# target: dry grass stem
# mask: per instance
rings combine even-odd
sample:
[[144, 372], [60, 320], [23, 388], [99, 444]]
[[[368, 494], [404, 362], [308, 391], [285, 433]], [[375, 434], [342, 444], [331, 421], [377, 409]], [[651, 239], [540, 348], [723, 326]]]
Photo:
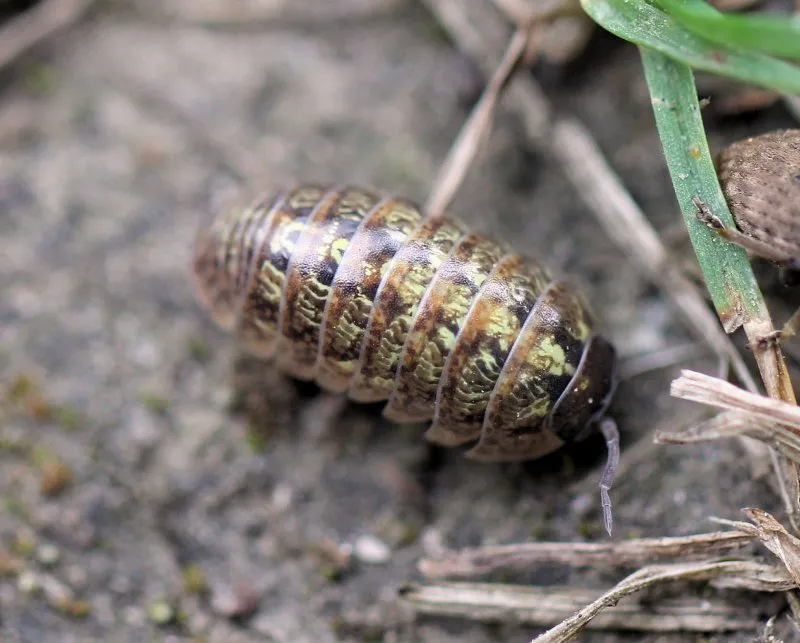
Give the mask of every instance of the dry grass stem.
[[[590, 590], [565, 587], [527, 587], [496, 584], [442, 583], [426, 585], [412, 585], [401, 589], [401, 596], [419, 613], [451, 616], [481, 621], [509, 621], [544, 626], [550, 626], [572, 616], [596, 598], [597, 593]], [[586, 623], [587, 629], [625, 630], [647, 632], [706, 632], [755, 629], [759, 623], [757, 616], [744, 614], [740, 608], [729, 605], [719, 599], [667, 599], [652, 603], [642, 604], [632, 601], [625, 601], [611, 610], [597, 613], [593, 620]]]
[[93, 4], [93, 0], [43, 0], [24, 13], [7, 22], [0, 30], [0, 69], [4, 68], [24, 53], [68, 26], [78, 21]]
[[620, 380], [624, 381], [640, 375], [684, 363], [688, 360], [704, 355], [707, 347], [705, 343], [697, 342], [690, 342], [675, 346], [668, 346], [662, 349], [647, 352], [642, 354], [624, 358], [620, 362], [618, 371]]
[[464, 179], [482, 144], [489, 136], [496, 107], [503, 90], [529, 44], [538, 40], [539, 28], [521, 28], [513, 36], [506, 50], [504, 57], [492, 76], [489, 83], [460, 131], [440, 169], [438, 176], [434, 181], [431, 193], [424, 207], [427, 216], [439, 216], [447, 209]]
[[800, 409], [795, 404], [745, 391], [721, 379], [684, 369], [681, 376], [672, 383], [671, 394], [676, 397], [729, 410], [695, 427], [673, 434], [657, 433], [656, 441], [661, 443], [684, 444], [728, 438], [738, 435], [746, 435], [771, 445], [789, 461], [785, 462], [771, 449], [770, 454], [780, 487], [780, 492], [790, 521], [794, 529], [798, 531], [798, 491], [800, 487], [797, 465], [800, 461]]
[[209, 28], [260, 31], [267, 29], [312, 28], [340, 28], [343, 22], [351, 23], [382, 19], [403, 10], [406, 0], [355, 0], [342, 7], [340, 3], [318, 2], [313, 11], [307, 6], [295, 6], [289, 2], [232, 2], [228, 0], [174, 0], [168, 3], [158, 2], [148, 3], [138, 9], [145, 19], [193, 24]]
[[779, 342], [772, 342], [762, 345], [761, 339], [774, 334], [774, 327], [768, 311], [764, 308], [757, 317], [745, 321], [743, 326], [751, 346], [768, 393], [771, 397], [779, 399], [791, 404], [797, 404], [791, 381], [780, 346]]
[[786, 569], [796, 585], [800, 586], [800, 540], [791, 534], [770, 514], [758, 508], [744, 508], [743, 513], [755, 523], [753, 524], [741, 521], [732, 521], [720, 519], [714, 519], [718, 522], [729, 525], [758, 539], [774, 554], [782, 561]]
[[800, 436], [800, 407], [778, 400], [746, 391], [730, 383], [712, 376], [689, 370], [683, 370], [681, 376], [672, 382], [670, 393], [675, 397], [723, 409], [743, 411], [754, 415], [768, 422], [779, 422], [793, 427]]
[[447, 553], [434, 559], [427, 558], [420, 561], [419, 570], [428, 578], [439, 578], [472, 577], [505, 568], [519, 573], [543, 563], [561, 563], [576, 567], [611, 568], [623, 566], [634, 566], [659, 561], [680, 559], [684, 561], [724, 554], [747, 546], [757, 535], [750, 530], [716, 532], [683, 537], [638, 539], [619, 542], [595, 543], [527, 543], [469, 549]]
[[587, 627], [588, 623], [606, 608], [614, 606], [622, 599], [658, 583], [680, 580], [687, 581], [710, 581], [717, 587], [720, 583], [735, 582], [737, 588], [758, 591], [783, 591], [792, 587], [795, 583], [779, 570], [773, 566], [747, 561], [709, 561], [696, 563], [665, 565], [654, 565], [643, 568], [627, 577], [608, 592], [557, 625], [535, 639], [530, 643], [560, 643], [571, 640]]

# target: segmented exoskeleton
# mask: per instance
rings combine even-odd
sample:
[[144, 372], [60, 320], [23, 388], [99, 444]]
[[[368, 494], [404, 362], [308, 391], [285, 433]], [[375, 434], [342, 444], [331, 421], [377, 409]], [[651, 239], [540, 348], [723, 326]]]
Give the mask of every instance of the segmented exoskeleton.
[[[783, 129], [769, 132], [732, 143], [721, 151], [717, 159], [719, 181], [737, 228], [729, 228], [696, 197], [694, 201], [698, 209], [698, 216], [720, 235], [756, 255], [773, 262], [780, 267], [784, 283], [796, 286], [800, 281], [800, 129]], [[783, 328], [760, 339], [759, 343], [765, 345], [795, 336], [800, 328], [800, 308], [786, 323]]]
[[[567, 282], [554, 278], [542, 264], [516, 254], [509, 246], [468, 230], [459, 220], [448, 216], [426, 218], [412, 202], [355, 187], [303, 185], [246, 207], [225, 211], [200, 231], [196, 244], [193, 269], [199, 297], [218, 325], [234, 332], [243, 347], [255, 355], [277, 359], [278, 366], [292, 377], [316, 381], [325, 389], [345, 393], [358, 402], [387, 401], [383, 415], [396, 422], [433, 421], [425, 436], [435, 443], [449, 446], [474, 443], [468, 457], [494, 461], [535, 459], [567, 442], [587, 436], [602, 417], [615, 387], [615, 353], [611, 345], [593, 330], [593, 321], [583, 297]], [[600, 423], [612, 453], [603, 480], [603, 503], [610, 529], [607, 492], [617, 457], [616, 431], [611, 421]]]

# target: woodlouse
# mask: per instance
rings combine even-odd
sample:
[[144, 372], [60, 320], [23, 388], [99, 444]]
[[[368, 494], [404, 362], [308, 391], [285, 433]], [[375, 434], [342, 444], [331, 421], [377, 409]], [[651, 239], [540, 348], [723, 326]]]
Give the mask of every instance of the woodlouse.
[[[773, 131], [731, 143], [721, 151], [717, 159], [718, 176], [725, 197], [738, 229], [726, 228], [719, 218], [700, 206], [699, 216], [723, 237], [756, 255], [774, 262], [781, 268], [785, 284], [795, 284], [800, 276], [800, 128]], [[800, 324], [800, 311], [792, 317], [784, 328], [765, 340], [769, 341], [787, 338], [795, 334]]]
[[479, 460], [505, 461], [533, 459], [590, 434], [598, 425], [606, 438], [610, 456], [600, 485], [606, 529], [611, 529], [609, 490], [618, 459], [618, 438], [615, 424], [603, 416], [615, 388], [615, 351], [593, 328], [594, 323], [584, 298], [567, 282], [554, 278], [542, 264], [514, 253], [509, 246], [468, 230], [459, 220], [448, 215], [426, 218], [412, 201], [356, 187], [302, 185], [242, 208], [228, 209], [199, 230], [192, 267], [199, 299], [220, 327], [233, 331], [244, 349], [263, 358], [275, 358], [282, 371], [364, 403], [387, 400], [383, 415], [396, 422], [433, 421], [425, 435], [431, 442], [449, 446], [475, 443], [467, 456]]

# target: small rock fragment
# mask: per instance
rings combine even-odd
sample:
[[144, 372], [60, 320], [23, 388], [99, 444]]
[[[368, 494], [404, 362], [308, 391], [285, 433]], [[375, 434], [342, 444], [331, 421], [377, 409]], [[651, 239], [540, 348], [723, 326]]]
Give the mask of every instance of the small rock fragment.
[[38, 592], [41, 587], [39, 580], [36, 574], [28, 570], [27, 570], [20, 573], [17, 579], [17, 587], [23, 594], [32, 595]]
[[72, 483], [72, 471], [68, 466], [59, 460], [53, 459], [42, 463], [40, 475], [40, 492], [46, 496], [56, 496]]
[[213, 586], [210, 604], [212, 610], [219, 615], [230, 618], [234, 618], [246, 616], [254, 612], [258, 605], [258, 597], [255, 591], [251, 586], [240, 583], [232, 585], [225, 583], [218, 583]]
[[165, 600], [158, 600], [150, 605], [147, 614], [149, 620], [156, 625], [161, 626], [170, 624], [175, 618], [175, 611], [171, 605]]
[[46, 543], [39, 546], [36, 553], [36, 557], [39, 563], [45, 566], [53, 566], [57, 564], [60, 559], [60, 552], [56, 546]]
[[391, 550], [387, 544], [375, 536], [368, 534], [363, 534], [356, 539], [353, 548], [354, 555], [360, 561], [367, 564], [383, 564], [389, 561], [391, 557]]

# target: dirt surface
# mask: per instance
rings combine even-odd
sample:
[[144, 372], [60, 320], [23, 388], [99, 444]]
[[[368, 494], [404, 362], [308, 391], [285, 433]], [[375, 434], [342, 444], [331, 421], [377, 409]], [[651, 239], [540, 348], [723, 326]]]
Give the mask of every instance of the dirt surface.
[[[270, 189], [301, 179], [349, 181], [423, 199], [481, 84], [474, 69], [443, 36], [433, 17], [415, 2], [326, 1], [331, 18], [314, 19], [314, 2], [292, 3], [291, 19], [225, 28], [165, 17], [156, 3], [104, 4], [87, 20], [16, 63], [4, 76], [0, 108], [0, 368], [4, 390], [0, 416], [0, 606], [4, 641], [42, 642], [101, 641], [406, 641], [445, 642], [529, 641], [537, 628], [415, 617], [396, 597], [397, 587], [419, 578], [415, 561], [438, 548], [530, 540], [604, 540], [596, 486], [605, 455], [599, 438], [525, 466], [484, 465], [426, 445], [419, 427], [392, 427], [380, 418], [380, 407], [359, 407], [284, 378], [268, 365], [245, 359], [194, 303], [187, 267], [194, 231], [219, 194], [237, 186], [236, 173], [245, 174], [252, 190]], [[502, 109], [491, 142], [453, 207], [463, 218], [540, 256], [582, 282], [624, 359], [692, 341], [683, 323], [602, 233], [557, 165], [523, 143], [519, 123]], [[716, 361], [700, 347], [694, 359], [622, 382], [612, 412], [623, 430], [623, 472], [613, 492], [617, 538], [686, 534], [710, 530], [709, 515], [740, 519], [739, 508], [755, 505], [784, 517], [768, 481], [755, 481], [736, 442], [681, 449], [650, 446], [650, 432], [693, 408], [668, 398], [669, 382], [684, 366], [715, 374]], [[554, 103], [582, 119], [659, 230], [671, 228], [677, 215], [635, 49], [599, 35], [579, 61], [537, 70]], [[747, 118], [712, 121], [711, 144], [792, 122], [779, 105]], [[526, 582], [606, 588], [618, 578], [549, 566], [526, 576]], [[781, 601], [752, 595], [741, 607], [760, 624], [782, 607]], [[648, 640], [634, 634], [595, 633], [585, 641]], [[719, 641], [753, 640], [751, 631], [717, 635]], [[354, 551], [352, 564], [341, 570], [341, 545]]]

